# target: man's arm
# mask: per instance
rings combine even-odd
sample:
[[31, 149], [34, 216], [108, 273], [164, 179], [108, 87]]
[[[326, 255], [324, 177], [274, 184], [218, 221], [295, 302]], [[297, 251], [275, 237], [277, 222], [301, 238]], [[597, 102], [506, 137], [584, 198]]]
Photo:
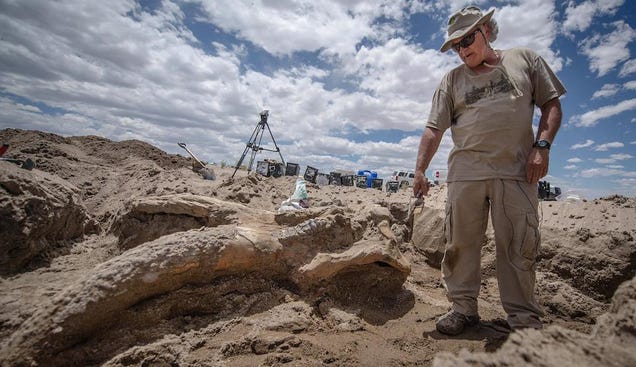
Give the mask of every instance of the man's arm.
[[436, 129], [430, 127], [426, 127], [422, 135], [418, 151], [417, 160], [415, 170], [415, 175], [413, 183], [413, 191], [415, 197], [423, 196], [427, 195], [429, 188], [428, 181], [425, 175], [425, 172], [438, 148], [444, 133]]
[[[547, 140], [552, 144], [561, 124], [562, 114], [561, 105], [558, 97], [547, 102], [540, 107], [541, 111], [541, 116], [537, 133], [536, 140]], [[526, 168], [527, 182], [535, 184], [548, 173], [549, 163], [549, 150], [533, 148], [531, 151], [527, 161]]]

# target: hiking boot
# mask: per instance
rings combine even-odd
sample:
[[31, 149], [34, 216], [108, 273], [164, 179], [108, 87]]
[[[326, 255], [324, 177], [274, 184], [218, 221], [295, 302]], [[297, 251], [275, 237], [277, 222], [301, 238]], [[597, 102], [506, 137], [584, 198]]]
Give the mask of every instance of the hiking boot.
[[461, 333], [466, 326], [470, 326], [475, 325], [479, 323], [479, 316], [467, 316], [453, 310], [451, 310], [439, 319], [436, 324], [436, 329], [441, 333], [448, 335], [457, 335]]

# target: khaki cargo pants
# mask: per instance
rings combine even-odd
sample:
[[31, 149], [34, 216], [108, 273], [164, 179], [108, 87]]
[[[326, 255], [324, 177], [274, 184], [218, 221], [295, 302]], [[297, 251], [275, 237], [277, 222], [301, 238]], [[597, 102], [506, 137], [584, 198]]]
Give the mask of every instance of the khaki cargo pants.
[[538, 204], [537, 186], [521, 181], [496, 179], [492, 180], [452, 182], [448, 184], [448, 195], [445, 226], [446, 246], [442, 266], [443, 282], [453, 309], [465, 315], [478, 315], [477, 299], [481, 283], [480, 268], [481, 248], [484, 243], [489, 211], [495, 234], [497, 276], [502, 305], [508, 316], [507, 320], [512, 328], [526, 327], [541, 328], [540, 317], [544, 315], [534, 297], [536, 260], [540, 239], [537, 210]]

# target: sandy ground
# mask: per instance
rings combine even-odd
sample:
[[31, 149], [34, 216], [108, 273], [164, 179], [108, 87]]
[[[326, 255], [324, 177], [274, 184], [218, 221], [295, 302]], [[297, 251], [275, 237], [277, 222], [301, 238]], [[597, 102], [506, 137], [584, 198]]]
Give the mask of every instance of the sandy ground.
[[[553, 358], [521, 360], [527, 365], [627, 365], [636, 360], [635, 354], [596, 346], [612, 339], [616, 348], [636, 340], [633, 315], [630, 327], [610, 329], [621, 338], [608, 339], [599, 320], [623, 312], [624, 304], [633, 305], [633, 292], [623, 304], [612, 298], [621, 285], [632, 284], [636, 267], [636, 199], [617, 196], [587, 201], [557, 201], [540, 203], [542, 242], [538, 264], [538, 298], [546, 313], [544, 331], [508, 334], [501, 321], [506, 317], [500, 305], [494, 266], [494, 247], [490, 230], [482, 251], [482, 286], [479, 301], [482, 323], [453, 338], [435, 332], [435, 320], [448, 310], [433, 249], [413, 243], [409, 218], [410, 190], [388, 193], [378, 190], [307, 183], [310, 209], [296, 213], [278, 213], [279, 205], [294, 193], [296, 177], [266, 177], [240, 170], [212, 165], [217, 179], [208, 181], [192, 169], [192, 159], [166, 153], [140, 141], [113, 142], [99, 137], [63, 137], [40, 132], [9, 129], [0, 131], [0, 140], [11, 145], [5, 156], [35, 159], [38, 168], [28, 171], [8, 162], [0, 162], [1, 267], [0, 290], [0, 361], [2, 365], [117, 366], [415, 366], [454, 365], [474, 359], [476, 365], [517, 365], [497, 360], [499, 353], [514, 354], [514, 345], [537, 340], [535, 351], [540, 357], [543, 347]], [[434, 186], [425, 201], [431, 237], [442, 229], [433, 220], [443, 215], [446, 187]], [[570, 340], [584, 351], [593, 351], [591, 359], [558, 361], [568, 346], [558, 347], [559, 340]], [[325, 255], [329, 260], [315, 265]]]

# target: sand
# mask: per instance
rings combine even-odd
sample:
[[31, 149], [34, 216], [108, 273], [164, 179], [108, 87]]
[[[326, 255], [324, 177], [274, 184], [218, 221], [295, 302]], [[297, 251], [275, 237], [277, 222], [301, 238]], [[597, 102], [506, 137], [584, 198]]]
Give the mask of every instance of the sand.
[[[482, 286], [479, 301], [481, 324], [454, 338], [437, 333], [434, 321], [450, 308], [440, 281], [441, 228], [446, 192], [445, 185], [432, 187], [425, 201], [425, 216], [417, 217], [414, 231], [409, 216], [410, 190], [388, 193], [381, 190], [307, 183], [309, 209], [280, 212], [281, 203], [293, 194], [297, 177], [268, 177], [240, 170], [230, 167], [210, 166], [217, 179], [207, 180], [193, 168], [192, 158], [169, 154], [141, 141], [114, 142], [97, 136], [63, 137], [43, 132], [8, 129], [0, 131], [0, 140], [11, 145], [5, 156], [34, 160], [38, 166], [30, 171], [0, 160], [0, 364], [10, 366], [410, 366], [503, 365], [554, 366], [636, 365], [636, 280], [636, 199], [616, 195], [591, 201], [547, 201], [540, 204], [542, 241], [537, 268], [537, 297], [546, 313], [543, 330], [506, 331], [495, 275], [493, 238], [490, 228], [482, 252]], [[301, 162], [301, 171], [312, 162]]]

